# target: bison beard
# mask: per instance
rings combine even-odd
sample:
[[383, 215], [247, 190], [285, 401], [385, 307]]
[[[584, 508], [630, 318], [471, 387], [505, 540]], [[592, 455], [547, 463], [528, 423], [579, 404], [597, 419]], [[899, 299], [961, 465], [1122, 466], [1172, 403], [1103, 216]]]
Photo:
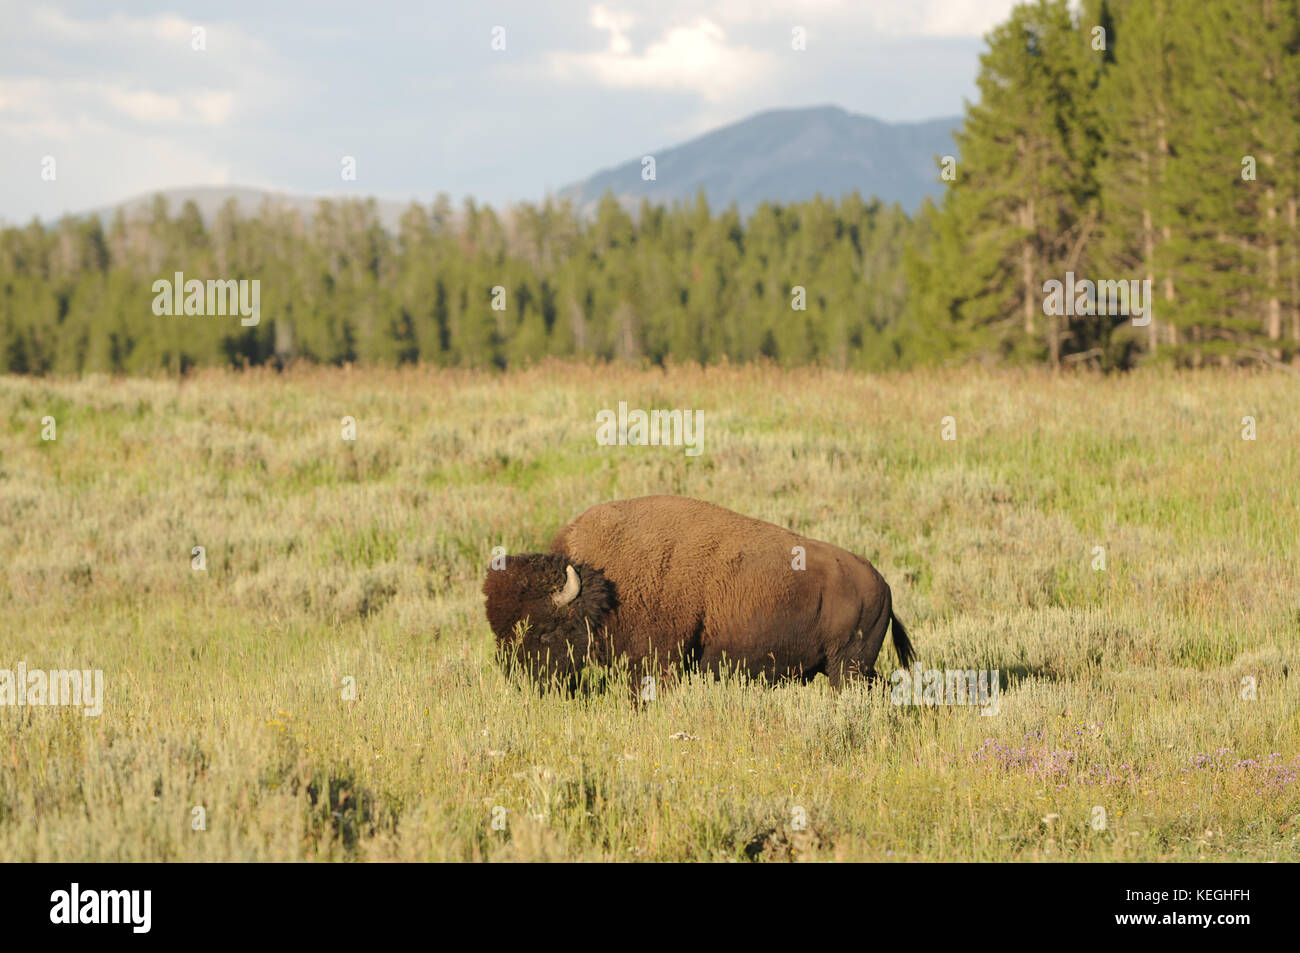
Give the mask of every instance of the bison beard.
[[[889, 627], [901, 665], [906, 668], [914, 655], [908, 637], [893, 613], [891, 589], [867, 560], [843, 549], [701, 501], [673, 496], [653, 496], [596, 505], [575, 518], [555, 536], [550, 553], [507, 556], [503, 568], [489, 570], [484, 585], [487, 615], [503, 661], [522, 663], [537, 677], [574, 686], [585, 665], [626, 660], [634, 678], [647, 674], [663, 676], [695, 663], [715, 673], [730, 667], [753, 677], [810, 679], [823, 672], [837, 689], [849, 677], [875, 678], [874, 665]], [[802, 547], [804, 568], [794, 569], [797, 547]]]

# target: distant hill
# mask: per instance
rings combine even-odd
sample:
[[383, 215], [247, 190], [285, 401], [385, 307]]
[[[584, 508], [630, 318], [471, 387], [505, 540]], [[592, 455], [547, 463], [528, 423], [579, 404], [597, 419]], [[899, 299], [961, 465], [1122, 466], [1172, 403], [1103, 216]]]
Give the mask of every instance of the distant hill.
[[857, 190], [864, 198], [875, 196], [913, 212], [927, 196], [936, 197], [942, 193], [935, 156], [957, 153], [952, 134], [963, 121], [958, 117], [914, 123], [888, 123], [831, 106], [767, 111], [673, 147], [649, 151], [656, 163], [656, 180], [643, 181], [641, 156], [558, 191], [558, 196], [570, 198], [581, 211], [590, 214], [606, 190], [630, 206], [644, 199], [663, 204], [692, 199], [702, 187], [712, 207], [725, 207], [734, 201], [745, 215], [765, 200], [784, 202], [807, 200], [817, 194], [836, 198]]

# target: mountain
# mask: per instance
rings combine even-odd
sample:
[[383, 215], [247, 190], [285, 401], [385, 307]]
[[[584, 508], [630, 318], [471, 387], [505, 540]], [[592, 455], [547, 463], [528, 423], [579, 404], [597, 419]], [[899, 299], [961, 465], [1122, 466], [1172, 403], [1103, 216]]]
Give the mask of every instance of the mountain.
[[743, 215], [751, 212], [764, 200], [783, 202], [806, 200], [818, 193], [835, 198], [856, 190], [865, 198], [875, 196], [914, 212], [926, 196], [937, 197], [943, 192], [936, 157], [957, 152], [952, 136], [962, 123], [959, 117], [912, 123], [888, 123], [831, 106], [767, 111], [675, 146], [651, 152], [657, 165], [655, 181], [642, 180], [642, 159], [638, 157], [559, 191], [558, 196], [571, 199], [578, 208], [589, 215], [607, 190], [628, 206], [638, 205], [643, 198], [659, 204], [693, 199], [702, 187], [712, 208], [724, 207], [735, 201]]

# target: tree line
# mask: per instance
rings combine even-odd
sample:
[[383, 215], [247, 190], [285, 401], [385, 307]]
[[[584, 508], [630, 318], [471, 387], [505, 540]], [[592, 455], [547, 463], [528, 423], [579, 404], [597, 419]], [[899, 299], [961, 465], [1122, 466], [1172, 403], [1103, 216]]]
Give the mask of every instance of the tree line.
[[[787, 364], [822, 362], [837, 366], [882, 366], [897, 354], [894, 339], [903, 303], [902, 252], [908, 220], [901, 210], [852, 196], [838, 201], [816, 200], [789, 207], [763, 206], [745, 223], [733, 209], [714, 214], [704, 199], [671, 208], [643, 206], [634, 215], [609, 196], [589, 223], [565, 203], [514, 206], [504, 215], [469, 201], [458, 210], [442, 195], [431, 206], [410, 205], [394, 235], [379, 226], [373, 201], [321, 201], [308, 221], [272, 204], [246, 218], [229, 202], [207, 229], [192, 202], [172, 216], [159, 196], [150, 215], [132, 221], [119, 213], [106, 227], [97, 219], [67, 219], [47, 230], [38, 223], [0, 233], [0, 369], [22, 373], [183, 371], [202, 365], [293, 361], [433, 364], [507, 367], [551, 356], [588, 355], [609, 359], [716, 362], [768, 358]], [[248, 327], [236, 316], [155, 315], [153, 283], [172, 283], [177, 271], [190, 280], [258, 280], [261, 321]]]
[[[1020, 6], [989, 36], [978, 79], [979, 101], [969, 105], [952, 156], [934, 158], [946, 193], [911, 217], [897, 207], [855, 196], [760, 207], [745, 220], [733, 209], [713, 210], [702, 195], [689, 204], [628, 209], [607, 194], [590, 220], [557, 200], [496, 210], [468, 201], [456, 209], [445, 195], [407, 209], [394, 233], [381, 227], [372, 201], [321, 201], [307, 219], [273, 203], [246, 217], [231, 202], [206, 224], [192, 202], [173, 212], [159, 196], [146, 216], [78, 219], [0, 229], [0, 372], [31, 373], [188, 371], [192, 366], [307, 361], [509, 367], [553, 355], [651, 361], [770, 361], [870, 369], [972, 360], [1128, 367], [1155, 360], [1184, 364], [1295, 361], [1300, 350], [1300, 57], [1300, 0], [1087, 0], [1075, 14], [1064, 0], [1039, 0]], [[261, 321], [249, 327], [235, 317], [154, 314], [154, 282], [188, 279], [259, 280]], [[1153, 297], [1145, 324], [1088, 305], [1048, 314], [1046, 285], [1070, 274], [1086, 280], [1148, 282]]]

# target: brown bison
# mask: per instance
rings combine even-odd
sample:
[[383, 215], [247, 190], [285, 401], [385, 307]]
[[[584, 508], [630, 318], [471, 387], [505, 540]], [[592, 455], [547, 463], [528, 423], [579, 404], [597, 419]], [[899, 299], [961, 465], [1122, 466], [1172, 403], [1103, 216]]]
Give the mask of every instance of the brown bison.
[[522, 662], [537, 675], [574, 685], [584, 665], [626, 659], [634, 675], [668, 673], [681, 665], [697, 664], [714, 672], [733, 666], [753, 677], [810, 679], [823, 672], [837, 689], [847, 677], [875, 678], [874, 664], [892, 620], [894, 645], [903, 668], [914, 656], [907, 634], [893, 612], [890, 587], [868, 561], [846, 550], [699, 500], [662, 495], [597, 504], [574, 519], [554, 538], [550, 553], [507, 556], [500, 568], [489, 569], [483, 588], [487, 615], [502, 657]]

